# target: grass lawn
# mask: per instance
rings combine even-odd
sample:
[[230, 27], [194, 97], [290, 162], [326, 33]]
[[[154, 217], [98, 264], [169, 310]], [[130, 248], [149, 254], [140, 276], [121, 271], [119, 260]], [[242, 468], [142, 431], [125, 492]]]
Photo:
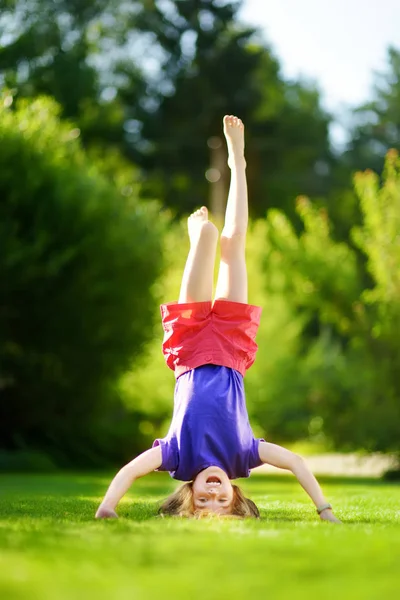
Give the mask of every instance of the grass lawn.
[[163, 519], [155, 516], [157, 502], [174, 488], [175, 484], [166, 474], [154, 474], [138, 482], [120, 506], [118, 521], [94, 521], [93, 514], [112, 476], [58, 474], [54, 475], [0, 475], [0, 599], [5, 600], [111, 599], [158, 600], [271, 599], [374, 600], [400, 597], [400, 485], [370, 480], [320, 479], [326, 495], [336, 508], [336, 515], [345, 522], [342, 526], [320, 522], [310, 502], [298, 484], [290, 477], [256, 476], [242, 482], [245, 492], [261, 507], [261, 521]]

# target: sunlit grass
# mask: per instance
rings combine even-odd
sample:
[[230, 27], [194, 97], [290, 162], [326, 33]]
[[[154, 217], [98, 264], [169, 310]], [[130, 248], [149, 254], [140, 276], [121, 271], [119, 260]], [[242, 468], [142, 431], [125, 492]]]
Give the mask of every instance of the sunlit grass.
[[34, 600], [87, 598], [106, 599], [170, 599], [270, 598], [378, 599], [397, 596], [399, 588], [398, 566], [400, 557], [400, 486], [372, 480], [322, 480], [323, 488], [345, 525], [337, 526], [319, 521], [311, 504], [297, 483], [292, 478], [264, 476], [242, 481], [246, 493], [260, 505], [262, 520], [191, 520], [156, 517], [157, 504], [176, 484], [163, 474], [155, 474], [138, 482], [118, 509], [122, 518], [117, 521], [94, 521], [93, 515], [109, 481], [109, 476], [60, 474], [53, 476], [2, 476], [0, 480], [0, 598]]

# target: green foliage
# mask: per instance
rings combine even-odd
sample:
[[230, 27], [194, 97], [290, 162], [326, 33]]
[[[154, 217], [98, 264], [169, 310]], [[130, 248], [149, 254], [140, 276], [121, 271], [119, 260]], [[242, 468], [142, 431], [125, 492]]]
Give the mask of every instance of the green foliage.
[[292, 199], [300, 190], [315, 197], [325, 194], [332, 185], [330, 173], [333, 162], [327, 131], [332, 118], [321, 109], [319, 91], [303, 83], [285, 81], [280, 73], [279, 63], [257, 30], [240, 23], [238, 16], [240, 1], [220, 2], [216, 0], [188, 0], [179, 2], [82, 0], [71, 2], [47, 0], [16, 0], [12, 4], [0, 1], [3, 30], [0, 40], [0, 81], [14, 89], [18, 97], [34, 97], [40, 94], [52, 95], [61, 106], [63, 117], [73, 118], [79, 127], [85, 146], [112, 145], [142, 168], [144, 175], [143, 198], [157, 198], [180, 215], [185, 214], [203, 202], [209, 190], [204, 173], [211, 165], [207, 139], [221, 134], [221, 118], [224, 113], [238, 113], [246, 122], [249, 153], [249, 181], [254, 201], [251, 208], [253, 215], [262, 216], [267, 206], [278, 206], [294, 216]]
[[[367, 266], [375, 284], [374, 289], [365, 292], [365, 299], [368, 303], [380, 305], [382, 322], [387, 316], [390, 321], [394, 316], [391, 310], [397, 312], [399, 308], [398, 301], [400, 297], [400, 239], [399, 235], [400, 227], [400, 162], [397, 152], [393, 150], [387, 156], [386, 166], [383, 185], [380, 189], [379, 177], [373, 172], [358, 174], [355, 179], [356, 190], [360, 198], [362, 211], [364, 216], [364, 226], [354, 230], [354, 240], [368, 258]], [[387, 323], [386, 332], [390, 334], [390, 327], [391, 323]]]
[[[165, 435], [172, 415], [175, 378], [173, 372], [166, 366], [161, 347], [163, 335], [159, 306], [155, 308], [153, 333], [140, 358], [132, 367], [124, 373], [119, 382], [119, 392], [129, 410], [139, 411], [141, 415], [139, 428], [148, 446], [158, 435]], [[155, 292], [161, 303], [177, 300], [188, 248], [187, 229], [185, 220], [172, 225], [163, 238], [163, 253], [166, 262], [165, 269], [155, 288]]]
[[343, 159], [351, 171], [369, 168], [380, 174], [383, 170], [385, 155], [392, 148], [400, 150], [399, 142], [400, 138], [400, 50], [390, 47], [388, 51], [388, 64], [386, 72], [378, 73], [375, 78], [375, 85], [372, 99], [355, 110], [354, 115], [355, 122], [347, 150], [344, 154]]
[[[268, 226], [264, 219], [255, 223], [250, 228], [247, 244], [247, 255], [249, 290], [249, 302], [264, 307], [257, 337], [259, 349], [255, 363], [247, 373], [245, 379], [246, 396], [253, 429], [256, 434], [275, 442], [285, 439], [297, 439], [304, 436], [300, 423], [304, 412], [298, 399], [301, 394], [298, 383], [292, 387], [293, 394], [288, 395], [288, 382], [293, 381], [292, 372], [295, 364], [292, 358], [296, 356], [302, 327], [302, 319], [297, 316], [288, 302], [283, 301], [281, 292], [276, 293], [271, 289], [267, 290], [263, 266], [266, 247]], [[285, 398], [281, 400], [282, 388], [285, 387]]]
[[[335, 241], [330, 232], [326, 213], [303, 199], [298, 200], [298, 211], [304, 224], [304, 231], [297, 235], [286, 218], [278, 212], [269, 213], [265, 262], [268, 290], [281, 295], [281, 301], [288, 304], [292, 312], [303, 320], [302, 332], [298, 339], [295, 351], [284, 364], [286, 371], [291, 364], [295, 367], [289, 374], [283, 370], [275, 375], [281, 386], [281, 407], [279, 418], [274, 421], [277, 410], [272, 401], [267, 402], [262, 422], [266, 428], [270, 422], [283, 435], [290, 433], [290, 419], [294, 417], [296, 435], [306, 434], [306, 420], [310, 434], [324, 434], [337, 446], [348, 449], [364, 447], [369, 450], [399, 451], [400, 389], [398, 374], [400, 369], [400, 347], [397, 334], [400, 323], [399, 239], [400, 175], [399, 161], [396, 152], [388, 155], [383, 183], [380, 188], [378, 177], [370, 172], [356, 175], [355, 184], [363, 217], [362, 225], [352, 229], [354, 241], [366, 257], [369, 281], [364, 271], [365, 265], [351, 245]], [[293, 403], [293, 393], [298, 399], [297, 405], [303, 412], [304, 420], [289, 411]]]
[[[246, 125], [249, 185], [253, 200], [250, 209], [253, 216], [263, 216], [267, 206], [278, 206], [293, 215], [292, 198], [301, 190], [314, 196], [322, 195], [330, 185], [329, 173], [332, 159], [328, 135], [330, 117], [321, 109], [319, 92], [300, 82], [288, 83], [281, 77], [278, 61], [255, 29], [243, 26], [238, 19], [239, 2], [221, 2], [202, 1], [146, 4], [137, 19], [137, 25], [142, 31], [153, 34], [164, 58], [159, 76], [155, 84], [148, 86], [146, 102], [139, 102], [130, 107], [132, 117], [142, 124], [141, 135], [136, 137], [138, 146], [145, 140], [143, 150], [136, 155], [149, 177], [147, 191], [152, 195], [155, 189], [165, 203], [182, 214], [190, 211], [203, 202], [208, 193], [208, 184], [204, 175], [210, 164], [209, 138], [221, 135], [221, 118], [224, 113], [241, 115]], [[122, 88], [119, 96], [126, 102], [131, 89], [128, 84], [126, 91]]]
[[[357, 176], [357, 195], [350, 188], [350, 173], [356, 168], [373, 168], [380, 176], [386, 150], [398, 146], [400, 122], [399, 109], [400, 52], [390, 48], [388, 72], [381, 76], [371, 102], [359, 108], [349, 147], [342, 157], [332, 155], [327, 132], [332, 118], [321, 108], [319, 91], [306, 83], [284, 81], [278, 61], [257, 30], [242, 25], [238, 17], [240, 2], [194, 1], [0, 0], [0, 83], [8, 85], [16, 98], [33, 98], [46, 93], [58, 100], [59, 108], [43, 100], [0, 111], [1, 288], [5, 301], [0, 309], [2, 332], [0, 383], [7, 419], [0, 427], [7, 445], [25, 451], [28, 442], [51, 454], [56, 447], [91, 460], [100, 452], [115, 458], [128, 455], [164, 429], [171, 410], [173, 375], [167, 371], [160, 351], [161, 329], [154, 299], [176, 298], [184, 259], [181, 224], [171, 229], [163, 244], [169, 261], [160, 285], [152, 286], [160, 270], [160, 250], [154, 223], [164, 223], [150, 205], [145, 208], [135, 198], [157, 199], [180, 215], [203, 203], [210, 190], [204, 175], [211, 159], [206, 140], [221, 133], [221, 115], [233, 112], [245, 119], [249, 185], [253, 217], [262, 217], [273, 206], [266, 221], [254, 222], [249, 235], [250, 300], [264, 307], [257, 362], [246, 377], [249, 407], [256, 430], [275, 439], [325, 436], [338, 446], [395, 449], [398, 445], [398, 345], [394, 332], [399, 330], [398, 167], [395, 155], [388, 160], [383, 189], [373, 173]], [[330, 224], [326, 212], [301, 198], [295, 211], [293, 198], [301, 191], [329, 208]], [[56, 110], [77, 125], [60, 124]], [[145, 331], [136, 315], [150, 326]], [[83, 154], [79, 138], [88, 150]]]
[[369, 169], [381, 176], [383, 172], [386, 155], [390, 149], [400, 150], [400, 50], [390, 47], [387, 54], [387, 66], [385, 71], [375, 74], [375, 85], [369, 101], [358, 107], [353, 111], [352, 120], [349, 130], [349, 140], [344, 151], [337, 155], [331, 172], [332, 178], [332, 185], [327, 195], [327, 202], [330, 218], [335, 226], [335, 234], [338, 239], [348, 241], [351, 236], [350, 231], [354, 226], [362, 224], [363, 216], [357, 195], [352, 189], [352, 179], [356, 171]]
[[150, 339], [154, 309], [153, 285], [162, 267], [160, 240], [163, 226], [154, 205], [142, 206], [138, 201], [125, 166], [116, 155], [96, 159], [106, 173], [113, 166], [118, 174], [105, 177], [83, 151], [79, 141], [79, 129], [58, 119], [58, 106], [50, 99], [40, 98], [32, 102], [20, 102], [14, 111], [10, 107], [12, 96], [4, 95], [0, 110], [0, 333], [0, 380], [2, 395], [0, 410], [0, 436], [4, 448], [25, 450], [33, 446], [53, 454], [56, 462], [91, 461], [118, 437], [115, 432], [108, 433], [104, 423], [123, 418], [124, 411], [114, 392], [115, 382], [128, 365], [140, 355], [143, 343]]
[[93, 516], [112, 474], [94, 476], [86, 473], [79, 476], [63, 474], [50, 476], [1, 477], [0, 590], [2, 597], [29, 600], [68, 600], [82, 597], [99, 600], [159, 599], [172, 600], [203, 600], [205, 593], [211, 598], [264, 597], [303, 600], [314, 598], [353, 600], [359, 599], [395, 598], [398, 590], [397, 566], [400, 551], [399, 486], [372, 480], [326, 480], [322, 486], [344, 523], [343, 527], [318, 522], [315, 510], [299, 485], [290, 477], [253, 477], [243, 482], [244, 491], [261, 509], [262, 520], [215, 519], [194, 520], [156, 517], [158, 502], [171, 492], [175, 484], [167, 475], [158, 473], [140, 480], [133, 486], [120, 508], [121, 519], [111, 522], [95, 522]]
[[[49, 0], [16, 0], [12, 2], [0, 1], [0, 11], [2, 18], [0, 57], [0, 82], [15, 90], [18, 97], [35, 97], [42, 94], [50, 95], [59, 103], [64, 117], [71, 118], [79, 125], [84, 142], [111, 143], [123, 148], [124, 134], [123, 126], [124, 120], [123, 108], [116, 98], [110, 75], [113, 71], [113, 56], [117, 55], [131, 23], [128, 17], [135, 11], [135, 2], [125, 3], [106, 0], [53, 1]], [[114, 51], [110, 53], [110, 45]]]

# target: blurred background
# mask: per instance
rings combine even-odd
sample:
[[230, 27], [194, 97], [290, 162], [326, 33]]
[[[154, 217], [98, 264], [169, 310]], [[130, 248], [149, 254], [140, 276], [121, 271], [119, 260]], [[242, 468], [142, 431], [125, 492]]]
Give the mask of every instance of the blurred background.
[[315, 0], [243, 0], [0, 0], [0, 470], [107, 467], [126, 461], [166, 433], [172, 409], [174, 377], [162, 360], [159, 303], [176, 299], [187, 248], [185, 225], [187, 213], [206, 203], [218, 222], [223, 214], [228, 182], [220, 119], [226, 113], [239, 115], [245, 122], [251, 221], [248, 242], [250, 302], [263, 306], [257, 361], [246, 376], [248, 406], [255, 433], [277, 443], [302, 445], [315, 451], [380, 452], [400, 455], [400, 165], [397, 152], [400, 136], [400, 6], [394, 1], [337, 0], [334, 4]]

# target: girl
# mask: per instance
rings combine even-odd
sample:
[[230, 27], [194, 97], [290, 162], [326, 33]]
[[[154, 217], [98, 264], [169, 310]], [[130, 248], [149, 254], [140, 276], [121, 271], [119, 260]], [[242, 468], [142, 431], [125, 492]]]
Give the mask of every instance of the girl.
[[247, 276], [245, 258], [245, 244], [248, 219], [247, 189], [244, 152], [244, 127], [241, 119], [225, 115], [223, 125], [228, 148], [228, 163], [231, 170], [231, 180], [224, 225], [220, 241], [221, 259], [215, 298], [212, 304], [213, 271], [219, 231], [208, 219], [208, 211], [204, 206], [188, 219], [190, 248], [182, 280], [179, 302], [162, 305], [161, 309], [164, 332], [163, 352], [168, 366], [175, 371], [176, 381], [173, 418], [167, 437], [154, 441], [153, 446], [121, 469], [112, 482], [96, 514], [97, 518], [117, 517], [115, 507], [135, 480], [155, 470], [169, 471], [175, 479], [187, 481], [161, 505], [160, 513], [184, 516], [198, 516], [206, 513], [259, 517], [258, 508], [230, 481], [239, 477], [248, 477], [251, 469], [264, 463], [291, 471], [311, 498], [321, 519], [338, 522], [318, 483], [301, 457], [279, 446], [254, 438], [247, 415], [243, 383], [244, 372], [253, 364], [257, 347], [255, 340], [261, 309], [247, 303]]

